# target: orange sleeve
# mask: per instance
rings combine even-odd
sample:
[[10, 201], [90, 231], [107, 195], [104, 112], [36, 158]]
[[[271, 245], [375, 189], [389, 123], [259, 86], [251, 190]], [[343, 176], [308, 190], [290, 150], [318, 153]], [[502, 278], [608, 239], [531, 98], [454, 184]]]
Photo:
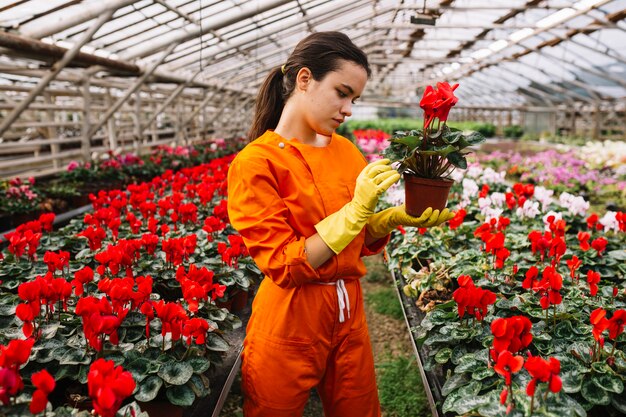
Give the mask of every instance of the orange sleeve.
[[298, 236], [292, 226], [287, 222], [288, 210], [280, 197], [277, 181], [266, 162], [262, 160], [235, 158], [228, 171], [228, 213], [232, 226], [240, 233], [249, 252], [261, 271], [279, 286], [285, 288], [298, 286], [321, 278], [319, 274], [308, 262], [304, 247], [306, 236]]

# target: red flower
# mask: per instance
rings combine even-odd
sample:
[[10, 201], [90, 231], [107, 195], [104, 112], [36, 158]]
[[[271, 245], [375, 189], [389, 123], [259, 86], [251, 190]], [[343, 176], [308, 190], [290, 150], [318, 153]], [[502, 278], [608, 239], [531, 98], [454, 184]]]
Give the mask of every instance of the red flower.
[[592, 333], [595, 340], [599, 342], [601, 346], [605, 343], [601, 334], [608, 328], [609, 324], [608, 320], [606, 318], [606, 311], [601, 308], [596, 308], [590, 315], [590, 322], [593, 326]]
[[612, 317], [608, 321], [609, 339], [615, 340], [622, 334], [626, 325], [626, 310], [621, 309], [614, 312]]
[[478, 197], [480, 198], [484, 198], [488, 195], [490, 188], [488, 184], [483, 184], [479, 193]]
[[102, 241], [106, 238], [106, 234], [105, 230], [97, 226], [90, 226], [83, 231], [77, 234], [78, 237], [84, 237], [88, 239], [90, 249], [93, 251], [100, 249], [102, 245]]
[[457, 305], [459, 316], [461, 319], [466, 313], [473, 316], [480, 321], [486, 316], [488, 307], [488, 306], [496, 302], [496, 295], [492, 292], [475, 286], [470, 276], [463, 275], [458, 278], [458, 282], [460, 286], [453, 294], [453, 297]]
[[571, 259], [566, 261], [568, 267], [570, 271], [570, 276], [573, 280], [575, 277], [575, 273], [578, 268], [582, 265], [582, 262], [575, 254]]
[[165, 337], [167, 333], [171, 333], [172, 337], [172, 341], [176, 341], [180, 339], [183, 325], [189, 318], [181, 305], [177, 303], [167, 303], [162, 300], [158, 302], [152, 303], [162, 323], [162, 336]]
[[491, 325], [491, 330], [494, 337], [493, 345], [495, 353], [499, 353], [507, 350], [513, 354], [527, 347], [531, 342], [533, 337], [531, 333], [532, 324], [528, 318], [523, 316], [514, 316], [509, 318], [499, 318], [493, 321]]
[[536, 285], [535, 290], [543, 294], [540, 303], [543, 309], [547, 309], [551, 305], [559, 305], [562, 301], [562, 297], [560, 293], [562, 286], [562, 277], [553, 266], [549, 266], [544, 269], [542, 276], [544, 278]]
[[448, 221], [448, 225], [451, 230], [454, 230], [460, 226], [463, 222], [466, 215], [466, 210], [464, 209], [459, 209], [455, 214], [455, 215], [452, 219]]
[[593, 270], [588, 270], [587, 275], [587, 281], [589, 285], [590, 289], [590, 292], [591, 296], [596, 296], [598, 289], [598, 285], [597, 285], [600, 281], [601, 276], [600, 273], [592, 271]]
[[592, 213], [586, 220], [588, 228], [588, 229], [592, 230], [596, 229], [597, 230], [601, 230], [603, 229], [603, 225], [599, 222], [599, 218], [598, 214], [594, 213]]
[[601, 237], [596, 239], [591, 242], [591, 247], [597, 251], [599, 257], [600, 256], [601, 257], [603, 252], [604, 252], [608, 243], [607, 239]]
[[93, 406], [96, 413], [103, 417], [114, 417], [121, 405], [124, 399], [131, 395], [135, 388], [135, 383], [130, 372], [126, 371], [120, 366], [116, 367], [114, 362], [99, 358], [91, 366], [87, 378], [88, 392], [93, 401]]
[[84, 292], [84, 284], [93, 281], [94, 277], [94, 272], [91, 267], [87, 266], [79, 270], [74, 273], [74, 280], [71, 281], [72, 286], [75, 288], [75, 292], [76, 296], [81, 296]]
[[535, 266], [531, 266], [527, 272], [526, 271], [524, 282], [523, 280], [522, 287], [525, 289], [533, 289], [535, 288], [535, 284], [537, 281], [537, 279], [539, 272], [538, 268]]
[[48, 402], [48, 395], [55, 389], [55, 379], [44, 369], [32, 375], [32, 382], [36, 389], [33, 395], [29, 409], [32, 414], [37, 414], [41, 412], [45, 409]]
[[12, 340], [5, 346], [0, 344], [0, 401], [5, 405], [9, 404], [10, 397], [14, 396], [23, 389], [24, 385], [19, 372], [20, 367], [28, 361], [35, 340], [32, 338], [24, 340]]
[[579, 232], [577, 235], [579, 242], [581, 250], [585, 251], [589, 250], [591, 246], [589, 244], [590, 234], [586, 232]]
[[511, 375], [518, 372], [522, 367], [524, 363], [524, 360], [522, 356], [514, 356], [509, 350], [505, 350], [499, 353], [498, 358], [494, 366], [494, 370], [505, 378], [505, 384], [509, 387], [511, 384]]
[[203, 345], [206, 341], [206, 335], [209, 330], [209, 323], [205, 319], [199, 318], [193, 318], [188, 320], [184, 322], [182, 334], [187, 338], [187, 344], [191, 345], [193, 339], [195, 339], [195, 343], [199, 345]]
[[52, 231], [54, 219], [55, 219], [55, 214], [53, 213], [45, 213], [40, 215], [39, 219], [38, 219], [40, 223], [43, 230], [46, 231]]
[[531, 356], [526, 361], [525, 367], [533, 379], [528, 383], [526, 391], [528, 396], [533, 396], [535, 392], [537, 382], [549, 382], [549, 390], [555, 393], [560, 391], [562, 387], [562, 382], [559, 375], [560, 371], [560, 361], [555, 358], [549, 358], [549, 361], [537, 356]]

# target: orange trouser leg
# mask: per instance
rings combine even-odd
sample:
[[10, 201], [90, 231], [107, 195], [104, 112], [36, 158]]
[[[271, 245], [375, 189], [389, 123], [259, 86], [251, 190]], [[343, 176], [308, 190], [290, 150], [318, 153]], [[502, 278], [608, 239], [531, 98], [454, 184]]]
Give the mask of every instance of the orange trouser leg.
[[367, 326], [363, 329], [349, 334], [330, 352], [324, 377], [318, 386], [318, 390], [324, 407], [325, 417], [380, 417], [381, 413], [375, 376], [373, 356]]
[[320, 379], [314, 369], [312, 347], [310, 343], [279, 338], [275, 336], [263, 335], [255, 332], [253, 337], [247, 337], [244, 347], [242, 363], [242, 386], [244, 394], [244, 417], [301, 417], [310, 392]]

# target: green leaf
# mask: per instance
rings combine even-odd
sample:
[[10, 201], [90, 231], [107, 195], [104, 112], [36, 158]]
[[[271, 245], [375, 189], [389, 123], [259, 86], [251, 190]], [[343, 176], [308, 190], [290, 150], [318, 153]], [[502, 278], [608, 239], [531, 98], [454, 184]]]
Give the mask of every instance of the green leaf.
[[488, 396], [468, 396], [461, 398], [454, 403], [454, 410], [459, 414], [465, 414], [482, 406], [488, 405], [491, 400]]
[[596, 374], [592, 375], [591, 380], [600, 388], [606, 391], [618, 394], [622, 393], [624, 389], [624, 385], [620, 377], [616, 375], [609, 373], [604, 374]]
[[133, 376], [133, 378], [137, 383], [142, 381], [147, 377], [154, 362], [144, 358], [139, 358], [126, 365], [125, 368], [128, 372], [129, 370]]
[[608, 256], [616, 260], [621, 261], [626, 261], [626, 249], [621, 249], [623, 250], [613, 250], [606, 253], [606, 256]]
[[193, 373], [200, 374], [205, 372], [209, 369], [210, 365], [210, 360], [204, 357], [194, 357], [187, 360], [187, 363], [189, 363], [193, 369]]
[[60, 347], [55, 349], [55, 355], [58, 351], [62, 352], [59, 358], [59, 365], [77, 365], [82, 364], [86, 365], [91, 363], [91, 359], [86, 353], [84, 349], [76, 349], [65, 347]]
[[170, 361], [162, 364], [158, 372], [158, 376], [159, 376], [166, 382], [173, 385], [182, 385], [186, 383], [191, 377], [193, 373], [193, 369], [191, 365], [185, 362]]
[[196, 397], [194, 391], [187, 385], [173, 385], [175, 386], [168, 387], [166, 391], [166, 395], [168, 399], [172, 404], [180, 406], [191, 406], [194, 402]]
[[76, 379], [79, 373], [79, 366], [77, 365], [67, 365], [63, 366], [60, 366], [54, 376], [55, 380], [58, 381], [64, 378]]
[[581, 389], [583, 380], [585, 375], [580, 373], [574, 369], [569, 371], [562, 371], [560, 375], [562, 380], [563, 388], [564, 393], [578, 393]]
[[456, 410], [456, 403], [461, 400], [465, 398], [471, 398], [477, 396], [480, 391], [481, 385], [478, 381], [472, 381], [468, 384], [463, 386], [457, 390], [453, 392], [447, 396], [442, 407], [442, 411], [445, 413]]
[[444, 364], [449, 361], [450, 358], [452, 353], [452, 349], [446, 347], [441, 349], [436, 353], [435, 357], [435, 361], [440, 364]]
[[212, 351], [219, 352], [225, 352], [230, 349], [230, 345], [221, 337], [214, 333], [209, 333], [207, 339], [207, 348]]
[[453, 391], [460, 387], [465, 385], [469, 380], [466, 374], [453, 374], [447, 379], [442, 387], [441, 391], [443, 396], [447, 396]]
[[409, 148], [409, 150], [415, 150], [419, 145], [420, 147], [422, 142], [422, 138], [418, 136], [414, 136], [408, 135], [410, 136], [403, 136], [393, 137], [389, 142], [401, 144]]
[[611, 401], [611, 397], [608, 392], [601, 388], [597, 385], [590, 379], [585, 379], [582, 384], [581, 391], [583, 398], [593, 404], [602, 405], [608, 405]]
[[187, 384], [193, 391], [196, 396], [201, 398], [207, 396], [210, 391], [208, 381], [206, 382], [202, 379], [200, 375], [196, 375], [194, 374], [188, 382]]
[[448, 161], [455, 166], [462, 169], [467, 169], [467, 161], [465, 157], [459, 152], [453, 152], [447, 155], [447, 157]]
[[474, 352], [469, 354], [467, 354], [460, 358], [459, 363], [455, 369], [455, 373], [470, 372], [474, 372], [479, 370], [483, 368], [485, 364], [482, 364], [476, 360]]
[[150, 376], [137, 385], [139, 385], [139, 389], [135, 394], [135, 400], [143, 402], [147, 402], [151, 401], [156, 398], [161, 387], [163, 383], [163, 381], [160, 377], [156, 376]]
[[493, 368], [489, 368], [485, 367], [484, 369], [476, 371], [472, 373], [472, 379], [481, 381], [495, 374]]

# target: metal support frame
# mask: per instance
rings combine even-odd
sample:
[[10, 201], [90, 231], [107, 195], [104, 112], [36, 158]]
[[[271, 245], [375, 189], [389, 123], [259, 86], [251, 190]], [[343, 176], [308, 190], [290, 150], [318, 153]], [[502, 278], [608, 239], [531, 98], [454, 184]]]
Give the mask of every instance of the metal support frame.
[[99, 17], [79, 41], [69, 50], [65, 54], [61, 60], [55, 64], [49, 73], [44, 77], [40, 79], [38, 83], [24, 100], [20, 101], [19, 105], [7, 116], [0, 126], [0, 137], [29, 105], [77, 54], [82, 46], [86, 44], [100, 27], [110, 19], [115, 11], [115, 9], [110, 9]]
[[130, 49], [124, 53], [119, 54], [122, 59], [142, 58], [153, 54], [174, 43], [177, 44], [190, 40], [204, 33], [230, 25], [285, 4], [291, 0], [269, 0], [259, 4], [257, 3], [253, 4], [245, 3], [239, 10], [235, 10], [231, 13], [223, 13], [212, 21], [202, 22], [201, 26], [189, 30], [181, 29], [160, 37], [156, 40], [145, 45], [139, 48]]
[[86, 76], [83, 81], [82, 89], [83, 91], [83, 122], [82, 127], [81, 148], [83, 161], [87, 163], [90, 159], [91, 149], [91, 143], [89, 134], [91, 123], [91, 102], [90, 81], [90, 77]]
[[145, 71], [143, 75], [136, 80], [131, 87], [127, 90], [123, 96], [119, 98], [116, 102], [105, 114], [91, 129], [88, 136], [91, 138], [107, 121], [128, 99], [135, 91], [137, 91], [146, 80], [156, 69], [170, 52], [171, 53], [178, 44], [173, 42], [161, 56], [161, 57], [152, 63], [150, 67]]
[[184, 19], [191, 23], [199, 26], [199, 23], [193, 18], [176, 7], [172, 6], [171, 6], [164, 0], [152, 0], [156, 3], [157, 3], [161, 5], [167, 9], [175, 13]]
[[70, 28], [86, 22], [100, 16], [110, 10], [116, 10], [134, 3], [138, 0], [108, 0], [97, 2], [93, 1], [86, 4], [81, 4], [49, 14], [41, 18], [29, 22], [22, 25], [18, 28], [20, 33], [25, 36], [36, 39], [40, 39], [63, 31]]

